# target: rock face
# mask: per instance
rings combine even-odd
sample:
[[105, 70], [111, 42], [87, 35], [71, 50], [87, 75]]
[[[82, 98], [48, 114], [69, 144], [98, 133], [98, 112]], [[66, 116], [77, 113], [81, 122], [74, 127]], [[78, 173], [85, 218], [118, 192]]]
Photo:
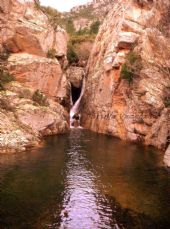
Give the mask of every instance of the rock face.
[[[57, 59], [57, 58], [66, 60], [67, 46], [67, 35], [65, 31], [59, 27], [55, 30], [49, 23], [47, 16], [37, 9], [34, 1], [22, 1], [16, 0], [6, 1], [0, 0], [1, 11], [0, 16], [0, 46], [11, 54], [10, 55], [8, 66], [9, 71], [14, 75], [17, 80], [26, 85], [40, 90], [49, 96], [58, 97], [59, 94], [66, 96], [65, 86], [61, 86], [65, 81], [60, 64]], [[55, 50], [55, 55], [56, 57], [54, 61], [48, 58], [47, 57], [50, 50]], [[64, 89], [64, 91], [60, 91]]]
[[85, 41], [79, 42], [76, 44], [74, 44], [75, 50], [78, 56], [79, 60], [78, 65], [85, 68], [87, 65], [87, 64], [91, 51], [92, 50], [94, 41], [90, 41], [86, 40]]
[[67, 76], [68, 80], [74, 87], [79, 88], [82, 86], [82, 83], [84, 75], [84, 69], [82, 67], [70, 66], [67, 71]]
[[10, 72], [15, 76], [16, 80], [22, 83], [26, 86], [29, 86], [35, 89], [38, 89], [44, 93], [48, 96], [52, 97], [54, 99], [61, 96], [62, 97], [66, 97], [67, 89], [67, 84], [65, 76], [62, 71], [61, 67], [59, 63], [56, 59], [50, 59], [29, 54], [25, 53], [20, 53], [16, 54], [11, 54], [8, 60], [8, 64]]
[[15, 53], [24, 52], [41, 56], [46, 56], [47, 52], [52, 48], [56, 49], [57, 53], [61, 56], [66, 54], [67, 48], [67, 34], [63, 29], [59, 28], [55, 31], [52, 26], [50, 26], [47, 16], [37, 9], [34, 0], [27, 0], [23, 1], [19, 0], [6, 0], [8, 1], [1, 0], [0, 3], [1, 8], [0, 23], [0, 43], [6, 47], [10, 52]]
[[165, 153], [164, 160], [164, 164], [168, 167], [170, 168], [170, 145], [169, 145]]
[[[19, 82], [6, 86], [4, 90], [0, 91], [0, 149], [23, 149], [27, 146], [31, 145], [37, 141], [42, 136], [61, 133], [68, 131], [69, 116], [67, 111], [69, 108], [69, 85], [63, 70], [67, 63], [66, 52], [67, 54], [67, 35], [65, 31], [59, 27], [55, 29], [51, 26], [47, 17], [39, 8], [35, 0], [0, 0], [0, 54], [9, 53], [9, 58], [5, 61], [0, 61], [0, 67], [14, 76], [15, 80]], [[33, 100], [33, 96], [36, 91], [38, 96], [47, 96], [49, 102], [44, 106], [38, 104]]]
[[[149, 145], [153, 145], [159, 148], [163, 148], [167, 146], [168, 139], [170, 135], [170, 97], [169, 93], [170, 89], [170, 41], [169, 36], [170, 20], [169, 16], [170, 4], [169, 0], [155, 1], [139, 0], [115, 0], [112, 9], [101, 27], [97, 37], [88, 63], [86, 88], [82, 104], [82, 125], [94, 131], [109, 134], [125, 140], [136, 141], [141, 141], [145, 144]], [[128, 52], [132, 56], [138, 54], [139, 59], [137, 73], [133, 75], [131, 82], [128, 78], [127, 68], [125, 77], [122, 77], [122, 66], [126, 66]]]
[[39, 138], [43, 136], [67, 132], [69, 128], [68, 121], [68, 115], [64, 108], [60, 105], [52, 100], [48, 99], [48, 105], [44, 106], [40, 106], [38, 103], [33, 100], [34, 90], [27, 87], [25, 87], [17, 82], [12, 82], [7, 85], [4, 91], [0, 91], [0, 151], [7, 150], [13, 150], [11, 151], [20, 150], [25, 150], [25, 148], [30, 146], [37, 145]]

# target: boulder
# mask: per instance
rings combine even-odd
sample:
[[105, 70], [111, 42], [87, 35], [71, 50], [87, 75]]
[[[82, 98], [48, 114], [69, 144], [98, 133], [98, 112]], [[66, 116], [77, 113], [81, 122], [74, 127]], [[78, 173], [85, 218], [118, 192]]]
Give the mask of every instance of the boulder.
[[84, 73], [84, 68], [80, 67], [72, 66], [70, 66], [67, 71], [67, 78], [68, 80], [74, 87], [79, 88], [82, 86], [82, 82], [85, 72]]
[[38, 89], [47, 95], [47, 96], [55, 98], [62, 94], [62, 97], [66, 97], [67, 91], [67, 87], [65, 75], [62, 72], [61, 66], [57, 60], [58, 59], [50, 59], [43, 57], [38, 56], [25, 53], [16, 53], [18, 54], [13, 54], [9, 56], [8, 63], [8, 68], [11, 74], [14, 75], [16, 80], [26, 86], [29, 86], [35, 89], [35, 90]]

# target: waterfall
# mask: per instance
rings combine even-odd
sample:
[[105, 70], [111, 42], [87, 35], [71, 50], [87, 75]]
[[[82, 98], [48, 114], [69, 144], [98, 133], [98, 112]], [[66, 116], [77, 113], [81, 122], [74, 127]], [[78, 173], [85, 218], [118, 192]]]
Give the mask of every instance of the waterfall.
[[[73, 106], [70, 111], [70, 123], [72, 124], [74, 120], [74, 118], [73, 118], [75, 114], [78, 114], [79, 115], [79, 127], [80, 125], [80, 114], [77, 113], [79, 113], [79, 109], [81, 100], [84, 94], [85, 88], [85, 77], [83, 77], [82, 86], [81, 92], [79, 97], [78, 99]], [[71, 126], [72, 128], [72, 125]]]

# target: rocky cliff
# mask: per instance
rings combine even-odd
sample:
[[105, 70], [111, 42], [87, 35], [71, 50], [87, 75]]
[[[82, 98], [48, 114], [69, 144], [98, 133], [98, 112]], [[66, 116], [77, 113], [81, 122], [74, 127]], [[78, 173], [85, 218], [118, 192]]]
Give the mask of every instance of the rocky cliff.
[[140, 141], [148, 145], [152, 145], [160, 148], [164, 148], [168, 145], [168, 141], [170, 137], [170, 50], [170, 41], [169, 37], [170, 25], [170, 4], [169, 0], [162, 0], [158, 1], [152, 0], [115, 0], [112, 9], [106, 18], [98, 34], [88, 63], [86, 88], [82, 104], [82, 125], [85, 127], [97, 132], [109, 134], [125, 140], [136, 141]]
[[[0, 38], [1, 52], [7, 52], [11, 54], [8, 60], [8, 68], [18, 81], [24, 82], [24, 85], [31, 86], [45, 93], [55, 97], [60, 93], [59, 91], [63, 88], [60, 84], [64, 82], [61, 66], [57, 58], [60, 59], [66, 60], [67, 44], [67, 35], [65, 31], [59, 27], [55, 30], [49, 23], [47, 16], [37, 9], [33, 0], [26, 1], [9, 0], [5, 1], [1, 0], [0, 3], [1, 8], [0, 21]], [[47, 59], [48, 55], [51, 50], [55, 50], [55, 60]]]
[[28, 145], [40, 136], [65, 132], [69, 129], [68, 122], [68, 115], [67, 111], [69, 102], [69, 93], [67, 80], [63, 70], [67, 63], [67, 35], [65, 31], [59, 27], [53, 28], [45, 14], [38, 9], [36, 1], [32, 0], [0, 0], [0, 42], [1, 62], [0, 83], [4, 77], [13, 76], [18, 83], [15, 83], [10, 86], [6, 85], [1, 87], [0, 98], [0, 148], [22, 148]]

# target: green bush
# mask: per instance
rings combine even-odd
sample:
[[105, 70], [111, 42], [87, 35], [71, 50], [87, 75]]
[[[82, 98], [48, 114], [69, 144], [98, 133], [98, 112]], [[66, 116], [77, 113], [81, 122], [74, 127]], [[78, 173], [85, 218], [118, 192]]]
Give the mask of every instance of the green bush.
[[93, 34], [87, 34], [83, 35], [75, 35], [71, 37], [70, 41], [72, 44], [73, 45], [78, 44], [84, 42], [89, 42], [87, 41], [92, 42], [94, 42], [96, 36]]
[[46, 14], [51, 17], [56, 18], [60, 17], [61, 15], [61, 13], [55, 9], [51, 7], [47, 6], [49, 7], [44, 6], [40, 6], [41, 10]]
[[0, 61], [7, 61], [9, 57], [10, 54], [6, 51], [2, 53], [0, 53]]
[[80, 18], [84, 18], [93, 19], [94, 17], [93, 12], [93, 8], [90, 6], [86, 7], [85, 7], [79, 10], [79, 12], [74, 13], [74, 18], [77, 18], [75, 19], [82, 17]]
[[139, 75], [142, 68], [142, 62], [141, 58], [138, 54], [133, 51], [130, 51], [127, 56], [126, 59], [126, 60], [125, 64], [122, 65], [121, 72], [120, 74], [122, 79], [126, 79], [130, 84], [133, 80], [134, 76], [135, 76]]
[[27, 88], [24, 88], [20, 90], [19, 93], [19, 98], [23, 98], [30, 99], [32, 98], [32, 94], [31, 90]]
[[165, 97], [164, 100], [164, 104], [166, 108], [169, 108], [170, 106], [170, 97]]
[[69, 62], [69, 64], [78, 63], [79, 59], [77, 54], [75, 50], [73, 45], [71, 43], [68, 45], [67, 58]]
[[65, 23], [66, 31], [71, 35], [75, 34], [75, 29], [73, 24], [73, 20], [70, 18], [68, 18]]
[[85, 35], [90, 33], [90, 32], [88, 28], [83, 28], [85, 29], [81, 29], [75, 33], [76, 36], [80, 36]]
[[127, 61], [132, 65], [137, 61], [139, 57], [135, 52], [131, 51], [127, 54]]
[[57, 11], [57, 10], [50, 7], [41, 6], [41, 10], [48, 16], [48, 19], [50, 24], [54, 29], [55, 30], [56, 30], [59, 24], [60, 19], [61, 15], [61, 13]]
[[100, 25], [100, 21], [96, 21], [92, 23], [90, 27], [91, 28], [86, 28], [78, 30], [80, 31], [75, 32], [75, 36], [79, 37], [77, 36], [81, 36], [80, 37], [86, 36], [87, 38], [92, 36], [89, 36], [94, 34], [96, 35], [98, 33]]
[[49, 23], [54, 29], [56, 29], [58, 25], [59, 21], [61, 17], [61, 13], [59, 12], [55, 9], [51, 7], [41, 6], [40, 2], [41, 1], [37, 0], [35, 2], [35, 7], [36, 9], [41, 11], [48, 17]]
[[95, 21], [95, 22], [91, 24], [90, 29], [90, 33], [93, 34], [97, 34], [99, 30], [100, 24], [101, 24], [100, 21]]
[[57, 58], [56, 57], [56, 50], [52, 48], [53, 49], [49, 49], [47, 53], [47, 57], [53, 59]]
[[9, 73], [6, 71], [2, 69], [0, 69], [0, 90], [4, 90], [4, 86], [5, 84], [15, 80], [14, 76], [13, 76]]
[[48, 104], [47, 97], [37, 89], [34, 93], [32, 97], [32, 100], [39, 104], [41, 106], [48, 106]]
[[165, 107], [169, 108], [170, 106], [170, 87], [166, 87], [164, 90], [163, 95], [163, 100]]
[[124, 79], [126, 79], [130, 84], [132, 82], [134, 75], [134, 73], [128, 68], [126, 64], [123, 64], [121, 70], [121, 78]]
[[34, 3], [34, 5], [36, 9], [40, 9], [41, 8], [40, 1], [39, 0], [35, 0]]

